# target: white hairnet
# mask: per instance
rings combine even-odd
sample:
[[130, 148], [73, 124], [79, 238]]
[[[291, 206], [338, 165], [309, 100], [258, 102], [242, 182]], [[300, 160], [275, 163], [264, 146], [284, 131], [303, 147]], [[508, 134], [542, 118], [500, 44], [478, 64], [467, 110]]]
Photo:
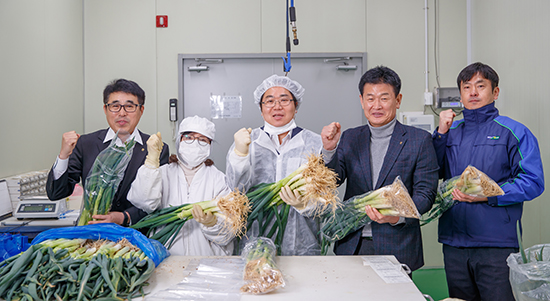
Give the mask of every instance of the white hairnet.
[[263, 94], [269, 89], [273, 87], [281, 87], [286, 89], [293, 94], [297, 102], [296, 107], [298, 107], [301, 103], [305, 90], [298, 82], [293, 80], [288, 77], [284, 76], [279, 76], [275, 74], [267, 78], [258, 86], [254, 92], [254, 96], [255, 102], [258, 106], [260, 104]]
[[194, 116], [185, 118], [180, 124], [179, 129], [179, 133], [180, 135], [185, 132], [194, 132], [199, 133], [213, 140], [215, 136], [215, 127], [214, 123], [205, 118], [200, 117], [196, 115]]

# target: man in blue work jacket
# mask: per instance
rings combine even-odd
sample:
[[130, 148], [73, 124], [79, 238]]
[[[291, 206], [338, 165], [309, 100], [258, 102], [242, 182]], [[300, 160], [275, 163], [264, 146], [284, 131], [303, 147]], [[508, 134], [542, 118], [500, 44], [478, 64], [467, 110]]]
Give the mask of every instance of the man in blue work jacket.
[[506, 260], [510, 253], [518, 251], [518, 240], [516, 232], [516, 225], [521, 218], [524, 201], [529, 201], [539, 196], [544, 191], [544, 181], [543, 168], [537, 139], [526, 126], [510, 118], [501, 115], [493, 102], [499, 97], [498, 74], [489, 66], [478, 62], [465, 67], [456, 78], [464, 108], [464, 119], [452, 122], [456, 114], [451, 110], [441, 112], [439, 126], [433, 134], [433, 142], [440, 168], [440, 177], [446, 179], [460, 175], [469, 164], [476, 167], [500, 185], [505, 194], [494, 197], [476, 197], [454, 190], [453, 197], [459, 202], [442, 215], [439, 221], [439, 240], [443, 245], [444, 262], [450, 297], [460, 298], [466, 300], [514, 300], [509, 279], [509, 270]]

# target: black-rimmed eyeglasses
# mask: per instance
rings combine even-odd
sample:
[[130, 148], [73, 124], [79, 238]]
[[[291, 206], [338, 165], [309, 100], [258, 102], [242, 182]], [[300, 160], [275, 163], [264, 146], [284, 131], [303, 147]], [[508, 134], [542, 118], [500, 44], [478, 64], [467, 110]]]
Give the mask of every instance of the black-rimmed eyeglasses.
[[107, 107], [110, 112], [118, 112], [123, 108], [128, 113], [132, 113], [136, 111], [139, 106], [142, 106], [139, 104], [126, 104], [122, 105], [118, 103], [112, 103], [110, 104], [106, 104]]
[[192, 142], [196, 140], [197, 140], [198, 144], [202, 146], [205, 146], [210, 144], [210, 139], [206, 137], [202, 136], [199, 137], [195, 137], [191, 135], [187, 134], [182, 134], [181, 136], [181, 140], [188, 144], [194, 143]]

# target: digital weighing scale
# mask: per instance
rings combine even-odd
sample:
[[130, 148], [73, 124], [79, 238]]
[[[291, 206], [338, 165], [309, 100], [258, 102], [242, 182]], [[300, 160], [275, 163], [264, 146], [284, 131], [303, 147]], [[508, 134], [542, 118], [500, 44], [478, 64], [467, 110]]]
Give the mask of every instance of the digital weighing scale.
[[54, 201], [50, 201], [47, 197], [43, 196], [37, 196], [33, 197], [30, 197], [20, 200], [13, 214], [18, 220], [25, 219], [57, 218], [59, 218], [61, 214], [67, 211], [67, 199], [63, 199]]

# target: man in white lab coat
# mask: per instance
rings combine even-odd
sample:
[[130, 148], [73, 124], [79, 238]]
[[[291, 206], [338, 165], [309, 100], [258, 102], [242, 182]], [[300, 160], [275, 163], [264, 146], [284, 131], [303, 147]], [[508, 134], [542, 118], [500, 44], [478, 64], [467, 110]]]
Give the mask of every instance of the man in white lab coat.
[[[247, 191], [256, 184], [276, 182], [286, 177], [307, 162], [308, 154], [319, 154], [322, 147], [322, 143], [320, 135], [297, 126], [294, 119], [304, 94], [305, 89], [297, 82], [285, 76], [272, 75], [263, 81], [256, 89], [254, 93], [255, 101], [259, 106], [265, 125], [254, 130], [243, 128], [234, 135], [235, 142], [231, 147], [227, 156], [226, 174], [230, 185]], [[319, 232], [319, 223], [318, 219], [308, 215], [308, 209], [299, 194], [291, 191], [289, 187], [283, 187], [282, 200], [293, 207], [289, 212], [287, 224], [281, 246], [281, 254], [286, 256], [303, 255], [320, 255]], [[249, 238], [259, 236], [258, 222], [254, 222], [246, 234]]]

